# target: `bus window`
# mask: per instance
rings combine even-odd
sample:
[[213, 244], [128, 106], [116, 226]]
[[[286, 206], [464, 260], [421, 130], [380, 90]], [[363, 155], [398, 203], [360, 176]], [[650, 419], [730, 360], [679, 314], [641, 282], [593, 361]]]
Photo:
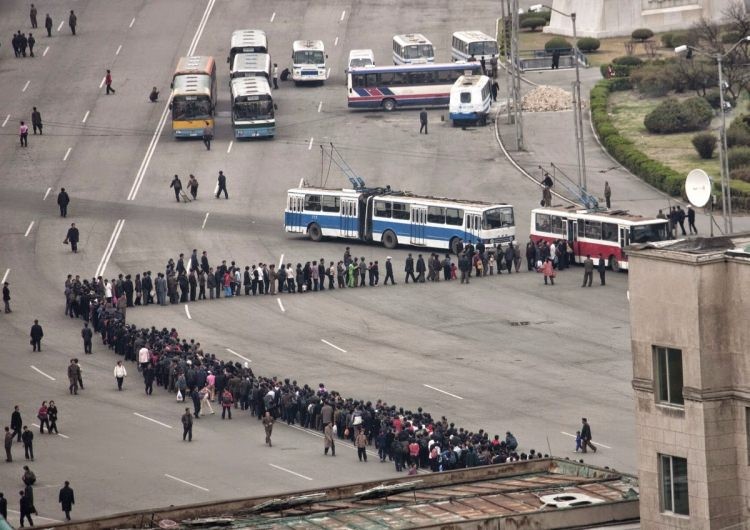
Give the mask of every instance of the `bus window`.
[[326, 195], [321, 197], [322, 211], [327, 212], [333, 212], [338, 213], [340, 210], [340, 198], [335, 196], [330, 196]]
[[618, 225], [613, 223], [608, 223], [604, 222], [606, 223], [602, 223], [602, 239], [607, 241], [616, 242], [618, 241]]
[[374, 201], [374, 217], [391, 218], [391, 203], [386, 201]]
[[459, 209], [451, 208], [446, 208], [446, 224], [456, 226], [463, 226], [464, 211]]
[[408, 204], [398, 203], [396, 202], [392, 204], [392, 218], [396, 219], [407, 220], [410, 218], [409, 208]]
[[471, 103], [471, 93], [469, 92], [462, 92], [460, 95], [460, 102], [463, 103]]
[[631, 243], [641, 243], [661, 241], [672, 239], [672, 238], [667, 229], [667, 223], [660, 223], [658, 224], [635, 225], [630, 228], [630, 239]]
[[427, 221], [430, 223], [445, 224], [445, 208], [443, 207], [430, 206], [428, 208]]
[[321, 211], [321, 195], [305, 195], [304, 210], [311, 211]]
[[591, 239], [602, 239], [602, 223], [599, 221], [594, 221], [584, 220], [584, 237]]
[[[488, 229], [505, 228], [514, 226], [514, 220], [513, 209], [510, 207], [505, 207], [503, 208], [494, 208], [484, 212], [482, 218], [482, 229]], [[537, 213], [537, 218], [540, 216]]]

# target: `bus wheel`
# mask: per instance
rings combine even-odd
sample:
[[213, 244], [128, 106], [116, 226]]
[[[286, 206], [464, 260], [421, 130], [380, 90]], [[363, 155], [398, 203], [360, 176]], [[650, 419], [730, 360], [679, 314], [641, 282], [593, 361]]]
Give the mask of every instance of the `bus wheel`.
[[617, 273], [620, 269], [618, 260], [613, 256], [610, 256], [608, 262], [609, 260], [609, 265], [612, 271]]
[[322, 237], [322, 231], [320, 227], [317, 223], [312, 223], [308, 228], [308, 234], [311, 240], [315, 242], [321, 241]]
[[396, 104], [395, 100], [391, 98], [388, 98], [383, 101], [382, 105], [384, 109], [384, 110], [389, 112], [395, 110], [396, 106]]
[[450, 240], [450, 249], [452, 254], [457, 255], [458, 255], [458, 250], [459, 238], [455, 237]]
[[393, 249], [397, 246], [398, 242], [396, 234], [390, 230], [386, 230], [382, 235], [381, 239], [383, 244], [385, 248], [389, 249]]

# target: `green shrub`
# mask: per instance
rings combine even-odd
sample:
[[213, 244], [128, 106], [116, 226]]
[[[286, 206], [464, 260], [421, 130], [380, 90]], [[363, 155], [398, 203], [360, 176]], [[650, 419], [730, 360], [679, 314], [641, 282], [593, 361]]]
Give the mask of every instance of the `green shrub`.
[[631, 83], [635, 86], [640, 93], [648, 97], [664, 97], [674, 86], [674, 77], [669, 69], [665, 69], [664, 66], [647, 64], [630, 71], [630, 77]]
[[577, 46], [580, 51], [587, 53], [593, 52], [599, 49], [601, 44], [600, 40], [595, 38], [589, 37], [584, 37], [577, 40]]
[[548, 9], [542, 9], [535, 11], [528, 11], [519, 15], [519, 23], [521, 23], [525, 20], [529, 18], [541, 18], [545, 20], [545, 24], [549, 23], [551, 18], [551, 11]]
[[750, 166], [744, 166], [730, 171], [730, 180], [738, 180], [750, 183]]
[[714, 115], [712, 108], [704, 98], [696, 96], [688, 99], [682, 102], [682, 106], [693, 124], [699, 129], [704, 129], [709, 126]]
[[620, 56], [612, 60], [612, 63], [621, 65], [630, 66], [639, 66], [643, 64], [643, 60], [635, 56]]
[[562, 37], [554, 37], [545, 43], [545, 49], [547, 52], [551, 52], [555, 50], [559, 50], [567, 52], [572, 50], [572, 46], [570, 42], [566, 39]]
[[632, 39], [639, 41], [644, 41], [652, 38], [654, 34], [653, 31], [647, 28], [641, 28], [634, 30], [631, 34]]
[[742, 115], [733, 120], [727, 129], [726, 137], [728, 147], [743, 146], [750, 146], [750, 128], [744, 119], [749, 117], [747, 115]]
[[535, 31], [540, 28], [546, 26], [546, 20], [541, 17], [529, 17], [519, 22], [520, 27], [525, 29], [529, 29], [531, 31]]
[[722, 43], [727, 44], [733, 44], [737, 42], [742, 38], [742, 34], [738, 31], [730, 31], [721, 35], [721, 39]]
[[713, 109], [719, 109], [720, 107], [721, 96], [718, 89], [711, 89], [706, 92], [704, 98], [709, 104]]
[[673, 34], [671, 41], [671, 47], [675, 48], [684, 45], [695, 45], [697, 42], [697, 38], [694, 33], [681, 32]]
[[717, 139], [715, 135], [711, 133], [705, 132], [694, 135], [691, 140], [694, 147], [699, 155], [702, 159], [711, 159], [717, 144]]
[[661, 35], [660, 38], [663, 47], [666, 48], [673, 48], [672, 40], [674, 36], [674, 32], [666, 32]]
[[729, 170], [733, 170], [745, 166], [750, 166], [750, 147], [746, 146], [736, 146], [729, 149], [727, 153]]
[[708, 103], [703, 98], [695, 97], [683, 102], [670, 98], [661, 103], [644, 118], [644, 125], [649, 132], [657, 134], [664, 134], [695, 131], [705, 129], [710, 123], [713, 113]]
[[610, 91], [614, 92], [617, 91], [623, 91], [630, 90], [634, 87], [628, 77], [616, 77], [612, 79], [610, 85]]

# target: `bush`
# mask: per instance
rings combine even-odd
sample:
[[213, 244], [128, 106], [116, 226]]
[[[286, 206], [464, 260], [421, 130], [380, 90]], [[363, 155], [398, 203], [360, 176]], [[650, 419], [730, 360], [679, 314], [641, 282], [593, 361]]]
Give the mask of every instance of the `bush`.
[[601, 44], [599, 39], [594, 38], [590, 37], [586, 37], [578, 39], [577, 44], [579, 50], [585, 53], [593, 52], [599, 49]]
[[721, 96], [718, 89], [714, 89], [706, 91], [704, 98], [709, 104], [713, 109], [719, 109], [720, 107]]
[[729, 170], [733, 170], [745, 166], [750, 166], [750, 147], [746, 146], [738, 146], [728, 149], [727, 153]]
[[628, 66], [639, 66], [643, 64], [643, 60], [635, 56], [621, 56], [612, 60], [613, 65], [614, 64]]
[[636, 69], [631, 70], [630, 77], [632, 83], [640, 93], [648, 97], [663, 97], [674, 88], [674, 77], [669, 69], [665, 69], [664, 66], [648, 64]]
[[730, 171], [730, 180], [739, 180], [745, 182], [750, 182], [750, 166], [745, 166]]
[[728, 126], [726, 135], [728, 147], [743, 146], [750, 146], [750, 128], [745, 121], [748, 116], [739, 116]]
[[709, 126], [714, 115], [712, 108], [704, 98], [696, 96], [683, 101], [682, 106], [696, 127], [700, 129], [704, 129]]
[[711, 133], [706, 132], [697, 134], [691, 140], [694, 147], [699, 155], [703, 159], [711, 159], [717, 144], [717, 139], [715, 135]]
[[531, 31], [535, 31], [540, 28], [545, 26], [547, 22], [544, 18], [540, 17], [529, 17], [519, 22], [520, 27], [525, 29], [529, 29]]
[[548, 9], [542, 9], [535, 11], [528, 11], [519, 15], [519, 23], [521, 23], [525, 20], [529, 18], [541, 18], [545, 20], [545, 24], [549, 23], [551, 18], [551, 11]]
[[548, 52], [553, 52], [554, 50], [558, 50], [566, 52], [572, 51], [572, 46], [570, 42], [566, 39], [562, 37], [555, 37], [545, 42], [545, 50]]
[[671, 41], [671, 47], [674, 48], [684, 45], [696, 45], [697, 41], [695, 34], [691, 33], [686, 33], [677, 33], [673, 34]]
[[632, 39], [639, 41], [644, 41], [652, 38], [654, 34], [653, 31], [647, 28], [641, 28], [634, 30], [631, 34]]
[[674, 34], [673, 32], [666, 32], [661, 35], [660, 39], [663, 47], [666, 48], [673, 48], [672, 41]]
[[633, 87], [631, 82], [628, 77], [616, 77], [611, 79], [610, 86], [610, 91], [614, 92], [617, 91], [622, 91], [631, 90]]
[[669, 98], [660, 104], [644, 118], [644, 125], [649, 132], [657, 134], [664, 134], [695, 131], [705, 129], [710, 123], [713, 113], [708, 103], [703, 98], [695, 97], [687, 100], [682, 103], [673, 98]]

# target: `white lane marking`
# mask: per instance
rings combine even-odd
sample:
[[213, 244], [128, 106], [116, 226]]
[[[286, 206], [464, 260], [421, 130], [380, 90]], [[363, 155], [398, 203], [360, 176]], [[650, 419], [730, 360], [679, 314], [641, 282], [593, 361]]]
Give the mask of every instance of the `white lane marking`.
[[337, 46], [338, 45], [339, 37], [337, 36], [334, 41], [334, 46]]
[[277, 465], [269, 463], [269, 466], [273, 467], [277, 469], [291, 474], [296, 476], [307, 480], [312, 481], [313, 479], [304, 475], [295, 472]]
[[322, 109], [322, 103], [324, 102], [320, 101], [318, 107], [317, 112], [320, 113]]
[[207, 492], [211, 491], [210, 490], [206, 488], [192, 483], [176, 477], [169, 474], [165, 474], [164, 476], [174, 480]]
[[185, 312], [188, 319], [192, 319], [191, 315], [189, 311], [188, 305], [186, 303], [184, 307], [185, 308]]
[[139, 417], [157, 424], [167, 428], [171, 429], [173, 428], [172, 426], [159, 421], [149, 417], [136, 412], [132, 413]]
[[50, 187], [48, 187], [46, 192], [43, 198], [43, 200], [47, 200], [46, 199], [50, 193], [52, 188]]
[[345, 18], [346, 12], [347, 11], [343, 10], [340, 18], [340, 22], [343, 22], [344, 18]]
[[285, 312], [285, 309], [280, 298], [278, 297], [277, 296], [277, 301], [281, 311], [284, 312]]
[[3, 276], [2, 281], [0, 281], [0, 283], [4, 283], [7, 279], [9, 275], [11, 269], [9, 268], [7, 268]]
[[100, 83], [99, 88], [102, 88], [105, 82], [106, 78], [106, 77], [107, 76], [103, 77]]
[[117, 56], [119, 55], [122, 48], [122, 45], [119, 45], [116, 51], [115, 55]]
[[204, 30], [212, 9], [216, 1], [217, 0], [209, 0], [198, 28], [192, 42], [187, 54], [189, 56], [194, 55], [199, 40]]
[[135, 18], [134, 16], [129, 25], [129, 28], [132, 28], [134, 24], [136, 19]]
[[125, 220], [123, 219], [119, 219], [116, 224], [107, 246], [95, 273], [95, 278], [103, 275], [115, 246], [122, 230]]
[[42, 371], [33, 365], [30, 365], [30, 368], [34, 370], [43, 376], [47, 378], [52, 381], [55, 381], [56, 379]]
[[218, 192], [219, 189], [218, 180], [215, 186], [214, 192], [214, 196], [216, 196]]
[[[69, 439], [69, 436], [63, 434], [57, 433], [55, 433], [56, 435], [61, 437], [65, 439]], [[32, 423], [32, 426], [37, 428], [41, 428], [40, 427], [38, 424]]]
[[210, 212], [207, 212], [205, 216], [204, 221], [203, 221], [201, 229], [203, 230], [205, 227]]
[[274, 20], [276, 16], [276, 12], [273, 12], [271, 16], [270, 21], [271, 23], [275, 21]]
[[[38, 519], [42, 519], [58, 523], [62, 523], [63, 521], [55, 519], [43, 517], [38, 515], [34, 515], [34, 517]], [[20, 512], [12, 509], [8, 509], [8, 512], [19, 514], [20, 514]]]
[[463, 400], [463, 398], [459, 396], [440, 389], [430, 385], [424, 384], [422, 385], [426, 387], [455, 398], [461, 400]]
[[347, 351], [335, 345], [330, 342], [325, 340], [326, 339], [321, 339], [321, 343], [322, 342], [330, 346], [335, 349], [341, 351], [339, 352], [347, 353]]
[[233, 144], [233, 139], [229, 144], [227, 149], [227, 153], [228, 155], [231, 151]]
[[22, 92], [25, 92], [30, 84], [30, 80], [27, 80], [27, 81], [24, 86], [22, 90]]
[[244, 360], [249, 363], [252, 362], [251, 360], [243, 356], [231, 349], [227, 348], [226, 347], [226, 351]]
[[57, 31], [59, 32], [63, 26], [64, 22], [62, 19], [60, 23], [58, 26]]
[[282, 253], [280, 257], [279, 264], [279, 266], [277, 267], [281, 268], [283, 264], [284, 258], [284, 254]]
[[2, 127], [5, 127], [11, 116], [12, 115], [8, 114], [2, 124]]
[[331, 68], [329, 67], [327, 71], [326, 79], [330, 78], [331, 72]]
[[[612, 449], [613, 448], [600, 442], [596, 442], [596, 444], [595, 445], [603, 447], [608, 449]], [[560, 433], [573, 438], [576, 438], [576, 435], [572, 434], [562, 431], [560, 431]], [[592, 439], [592, 443], [594, 443], [593, 441]]]
[[72, 150], [72, 147], [69, 147], [66, 151], [66, 152], [63, 158], [63, 161], [67, 161], [68, 158]]
[[313, 141], [313, 137], [311, 137], [309, 141], [308, 150], [311, 150], [312, 148]]
[[29, 233], [31, 232], [32, 228], [34, 225], [34, 221], [32, 220], [29, 225], [24, 235], [24, 237], [28, 237]]
[[304, 187], [304, 178], [303, 176], [300, 180], [299, 186], [297, 187], [301, 188]]
[[48, 52], [50, 48], [51, 47], [47, 46], [44, 51], [42, 56], [45, 57]]
[[82, 120], [82, 123], [86, 123], [87, 120], [90, 114], [90, 112], [91, 111], [87, 110]]

